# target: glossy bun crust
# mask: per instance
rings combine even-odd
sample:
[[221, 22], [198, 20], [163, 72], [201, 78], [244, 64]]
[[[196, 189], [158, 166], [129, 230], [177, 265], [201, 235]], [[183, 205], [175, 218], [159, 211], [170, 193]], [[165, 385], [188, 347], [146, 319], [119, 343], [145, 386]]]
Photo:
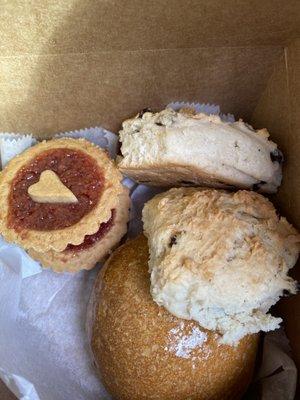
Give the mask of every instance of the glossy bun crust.
[[234, 347], [219, 344], [217, 334], [203, 329], [195, 322], [179, 319], [173, 316], [153, 301], [150, 294], [150, 280], [148, 270], [148, 248], [146, 238], [142, 236], [128, 242], [113, 253], [98, 276], [91, 300], [88, 318], [88, 328], [93, 354], [103, 382], [115, 400], [144, 400], [148, 399], [167, 400], [216, 400], [237, 399], [242, 396], [251, 380], [255, 362], [258, 339], [258, 335], [250, 335], [241, 340], [238, 346]]

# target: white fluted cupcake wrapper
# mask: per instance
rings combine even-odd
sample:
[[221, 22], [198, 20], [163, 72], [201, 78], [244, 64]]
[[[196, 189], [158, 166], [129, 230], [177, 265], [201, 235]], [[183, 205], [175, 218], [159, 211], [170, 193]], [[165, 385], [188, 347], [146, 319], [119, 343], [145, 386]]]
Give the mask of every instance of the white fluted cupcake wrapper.
[[23, 135], [19, 134], [11, 133], [0, 133], [0, 151], [1, 169], [3, 169], [10, 159], [11, 159], [36, 143], [36, 139], [30, 134]]
[[111, 132], [103, 128], [99, 127], [92, 127], [90, 128], [86, 128], [84, 129], [67, 132], [57, 134], [53, 137], [58, 138], [64, 137], [79, 138], [84, 138], [97, 145], [98, 146], [107, 150], [111, 158], [115, 159], [118, 149], [118, 136], [114, 133]]
[[221, 119], [225, 122], [235, 122], [235, 117], [231, 114], [225, 114], [221, 113], [220, 107], [218, 105], [206, 103], [201, 103], [177, 101], [178, 102], [172, 102], [167, 105], [168, 108], [171, 108], [177, 111], [181, 109], [182, 108], [192, 108], [198, 113], [204, 113], [210, 115], [219, 115]]

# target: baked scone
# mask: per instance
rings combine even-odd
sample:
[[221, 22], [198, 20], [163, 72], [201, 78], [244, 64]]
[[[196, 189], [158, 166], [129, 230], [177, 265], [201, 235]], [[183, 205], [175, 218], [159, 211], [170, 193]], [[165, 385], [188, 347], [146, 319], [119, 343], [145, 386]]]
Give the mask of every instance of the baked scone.
[[256, 356], [258, 335], [248, 335], [235, 347], [220, 344], [217, 339], [219, 335], [201, 328], [196, 322], [179, 319], [173, 316], [153, 301], [150, 294], [150, 283], [148, 269], [148, 248], [146, 239], [142, 235], [117, 249], [107, 262], [97, 278], [91, 300], [87, 324], [93, 353], [103, 383], [115, 400], [189, 400], [215, 400], [238, 399], [243, 395], [251, 379]]
[[171, 109], [166, 109], [158, 113], [154, 113], [147, 111], [123, 122], [120, 136], [122, 157], [118, 161], [120, 170], [126, 175], [141, 183], [159, 186], [209, 186], [219, 188], [230, 188], [234, 187], [270, 193], [275, 192], [280, 184], [282, 175], [281, 168], [283, 157], [276, 144], [268, 139], [269, 135], [266, 129], [256, 131], [250, 126], [240, 121], [232, 123], [223, 121], [217, 115], [194, 114], [185, 110], [178, 112]]
[[296, 282], [287, 275], [296, 262], [299, 251], [300, 237], [296, 230], [284, 218], [277, 215], [272, 203], [261, 195], [251, 191], [240, 191], [233, 193], [220, 190], [199, 188], [175, 188], [156, 196], [145, 205], [143, 211], [144, 232], [148, 239], [150, 251], [151, 292], [154, 300], [177, 317], [196, 320], [205, 328], [219, 331], [223, 336], [220, 342], [234, 345], [246, 334], [277, 329], [282, 320], [267, 313], [271, 306], [277, 302], [282, 294], [296, 293]]
[[83, 139], [64, 138], [55, 140], [45, 141], [30, 148], [11, 160], [4, 169], [0, 178], [0, 231], [6, 240], [20, 245], [45, 266], [50, 266], [57, 270], [78, 270], [84, 268], [91, 268], [95, 262], [107, 254], [125, 233], [128, 219], [129, 197], [128, 192], [121, 183], [122, 176], [104, 150]]

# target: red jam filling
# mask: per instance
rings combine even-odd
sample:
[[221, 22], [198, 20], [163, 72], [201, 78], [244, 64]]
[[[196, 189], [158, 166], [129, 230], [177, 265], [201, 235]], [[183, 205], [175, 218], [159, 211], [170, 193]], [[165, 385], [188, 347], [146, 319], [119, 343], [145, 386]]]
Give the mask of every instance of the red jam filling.
[[65, 251], [81, 251], [86, 249], [90, 247], [103, 238], [110, 230], [114, 224], [115, 216], [115, 210], [112, 210], [112, 213], [110, 218], [108, 221], [101, 224], [97, 232], [91, 235], [86, 235], [83, 242], [79, 245], [75, 245], [69, 244], [66, 249]]
[[[79, 221], [95, 207], [101, 196], [104, 184], [104, 177], [100, 169], [94, 159], [80, 150], [66, 149], [60, 148], [46, 151], [36, 157], [18, 172], [12, 183], [9, 198], [9, 204], [8, 223], [10, 227], [17, 230], [28, 229], [43, 231], [48, 231], [70, 227]], [[64, 185], [70, 189], [79, 201], [77, 203], [69, 204], [64, 204], [38, 203], [33, 201], [28, 194], [28, 188], [32, 185], [39, 181], [40, 175], [44, 170], [51, 170], [56, 173]]]

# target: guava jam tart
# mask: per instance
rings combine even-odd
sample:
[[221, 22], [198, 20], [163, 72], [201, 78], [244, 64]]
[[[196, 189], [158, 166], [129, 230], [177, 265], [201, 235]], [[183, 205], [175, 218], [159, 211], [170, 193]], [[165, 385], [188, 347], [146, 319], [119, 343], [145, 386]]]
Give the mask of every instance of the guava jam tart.
[[[6, 240], [18, 244], [41, 261], [43, 265], [60, 271], [69, 270], [75, 271], [84, 268], [91, 268], [99, 259], [103, 258], [125, 233], [128, 219], [129, 197], [121, 182], [122, 176], [106, 152], [84, 139], [65, 138], [42, 142], [24, 152], [10, 161], [3, 171], [0, 178], [0, 231]], [[66, 260], [72, 260], [71, 264]]]

